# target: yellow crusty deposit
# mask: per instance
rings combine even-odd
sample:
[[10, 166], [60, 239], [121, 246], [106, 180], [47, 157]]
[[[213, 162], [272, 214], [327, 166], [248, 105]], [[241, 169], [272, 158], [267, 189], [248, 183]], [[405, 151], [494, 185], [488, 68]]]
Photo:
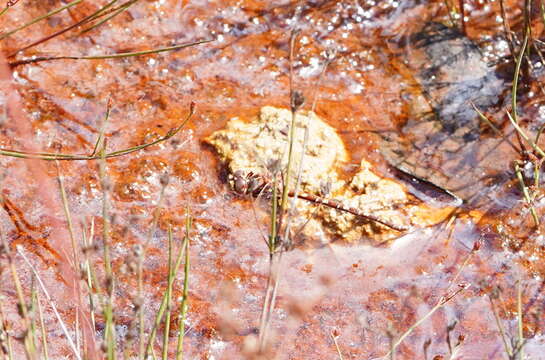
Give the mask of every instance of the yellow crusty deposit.
[[[302, 163], [300, 192], [323, 197], [323, 188], [329, 188], [329, 193], [324, 197], [337, 200], [346, 207], [350, 207], [400, 227], [425, 226], [432, 224], [425, 218], [431, 209], [406, 191], [406, 187], [397, 181], [379, 176], [368, 161], [362, 159], [359, 172], [347, 183], [339, 178], [339, 169], [342, 164], [347, 162], [349, 157], [343, 142], [335, 130], [313, 112], [309, 111], [299, 111], [296, 116], [292, 173], [289, 174], [291, 185], [295, 184], [301, 161], [301, 152], [305, 150]], [[244, 174], [252, 173], [267, 179], [276, 171], [286, 171], [289, 129], [292, 119], [291, 111], [266, 105], [260, 111], [259, 115], [248, 122], [235, 117], [228, 121], [226, 128], [213, 133], [204, 141], [214, 147], [231, 174], [238, 172]], [[299, 224], [305, 224], [302, 234], [306, 237], [322, 237], [326, 233], [352, 242], [364, 238], [369, 238], [379, 241], [387, 240], [400, 236], [400, 232], [362, 217], [322, 205], [317, 210], [315, 204], [300, 199], [297, 203], [297, 213], [294, 229]], [[443, 220], [444, 216], [439, 219], [434, 219], [433, 224]]]
[[[212, 134], [204, 141], [214, 146], [232, 174], [239, 170], [245, 173], [251, 172], [270, 178], [273, 168], [285, 169], [287, 165], [287, 146], [292, 115], [289, 110], [266, 106], [261, 109], [257, 118], [249, 123], [235, 117], [228, 122], [226, 128]], [[293, 145], [292, 170], [290, 174], [291, 184], [295, 184], [301, 158], [305, 134], [305, 128], [308, 128], [308, 135], [305, 147], [301, 177], [301, 189], [306, 192], [317, 194], [321, 183], [329, 181], [337, 181], [336, 167], [341, 163], [347, 161], [348, 157], [344, 144], [334, 129], [323, 121], [314, 112], [300, 112], [296, 116], [295, 140]]]

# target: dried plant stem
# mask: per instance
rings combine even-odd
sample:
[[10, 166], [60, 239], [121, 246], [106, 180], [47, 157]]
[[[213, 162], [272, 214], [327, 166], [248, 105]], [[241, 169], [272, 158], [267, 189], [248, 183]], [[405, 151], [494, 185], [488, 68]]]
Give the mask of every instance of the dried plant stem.
[[11, 7], [6, 6], [5, 8], [0, 11], [0, 17], [6, 13], [9, 9]]
[[94, 220], [91, 220], [90, 233], [88, 237], [84, 229], [82, 232], [82, 236], [83, 244], [86, 249], [85, 256], [84, 268], [86, 279], [86, 284], [88, 288], [89, 307], [91, 324], [91, 328], [94, 329], [96, 328], [96, 314], [95, 316], [96, 307], [93, 295], [95, 286], [99, 287], [98, 281], [96, 281], [96, 276], [91, 265], [90, 259], [88, 254], [93, 247], [94, 227]]
[[517, 178], [525, 201], [530, 208], [530, 212], [532, 216], [536, 228], [539, 227], [540, 221], [536, 210], [533, 204], [533, 197], [531, 196], [527, 186], [526, 186], [522, 172], [522, 171], [518, 163], [515, 163], [515, 173]]
[[496, 308], [493, 300], [489, 295], [489, 299], [491, 306], [500, 335], [504, 346], [504, 350], [510, 359], [513, 357], [513, 352], [507, 340], [506, 332], [505, 331], [502, 324]]
[[64, 185], [64, 180], [62, 174], [60, 173], [60, 169], [58, 161], [56, 162], [57, 168], [57, 180], [59, 185], [59, 189], [63, 206], [64, 213], [66, 218], [69, 232], [72, 248], [72, 264], [74, 271], [78, 272], [79, 262], [79, 247], [76, 242], [74, 229], [70, 210], [69, 208], [67, 196]]
[[342, 353], [337, 340], [338, 336], [337, 336], [333, 333], [331, 333], [332, 338], [334, 342], [335, 347], [337, 352], [337, 354], [339, 358], [339, 360], [343, 360], [343, 358]]
[[394, 353], [397, 348], [405, 339], [407, 337], [418, 327], [424, 322], [439, 309], [445, 305], [449, 301], [456, 296], [461, 292], [467, 289], [467, 287], [463, 287], [446, 296], [442, 296], [434, 307], [425, 315], [416, 322], [394, 342], [389, 353], [385, 356], [389, 356]]
[[[17, 296], [18, 300], [18, 308], [23, 322], [27, 330], [30, 328], [31, 322], [25, 297], [19, 276], [14, 262], [13, 255], [5, 238], [3, 233], [0, 232], [0, 247], [7, 256], [8, 265]], [[32, 337], [29, 336], [30, 332], [27, 331], [24, 340], [24, 345], [26, 353], [30, 356], [35, 348]], [[5, 202], [4, 197], [0, 194], [0, 203]]]
[[507, 40], [511, 55], [514, 59], [515, 55], [515, 51], [514, 49], [515, 47], [514, 43], [515, 44], [507, 18], [507, 14], [505, 10], [504, 1], [505, 0], [499, 0], [502, 23], [506, 40]]
[[[146, 241], [142, 246], [139, 257], [137, 267], [138, 289], [138, 296], [140, 303], [138, 315], [139, 321], [139, 349], [140, 359], [146, 359], [152, 350], [157, 330], [162, 320], [163, 313], [166, 305], [166, 297], [164, 297], [156, 317], [156, 323], [148, 339], [147, 345], [145, 347], [144, 336], [145, 329], [144, 316], [144, 309], [145, 305], [143, 302], [143, 264], [146, 252], [156, 230], [159, 219], [160, 212], [164, 199], [166, 184], [161, 189], [158, 200], [157, 205], [154, 210], [152, 221]], [[144, 349], [146, 349], [145, 354]]]
[[43, 314], [39, 292], [37, 292], [37, 307], [40, 325], [41, 334], [42, 348], [42, 356], [44, 360], [48, 360], [49, 358], [48, 351], [48, 347], [47, 334], [44, 322], [43, 315]]
[[522, 300], [522, 287], [521, 280], [517, 280], [517, 314], [518, 336], [518, 340], [517, 344], [518, 356], [520, 360], [524, 360], [524, 342], [523, 323]]
[[1, 35], [0, 36], [0, 40], [2, 40], [12, 35], [17, 32], [30, 26], [40, 21], [48, 18], [56, 14], [76, 5], [83, 1], [84, 0], [75, 0], [61, 7], [51, 11], [47, 13], [32, 20], [31, 21], [16, 28], [15, 29]]
[[295, 43], [298, 32], [293, 30], [290, 39], [290, 98], [291, 120], [289, 132], [288, 149], [287, 163], [285, 172], [280, 205], [280, 215], [278, 220], [280, 229], [281, 227], [283, 216], [287, 206], [288, 197], [290, 189], [290, 177], [293, 160], [293, 148], [295, 140], [296, 118], [298, 107], [295, 103], [296, 94], [293, 88], [293, 62]]
[[479, 110], [473, 102], [471, 102], [471, 104], [473, 108], [477, 113], [480, 119], [486, 123], [496, 134], [504, 139], [515, 151], [515, 152], [519, 153], [522, 151], [521, 149], [516, 147], [510, 139], [505, 135], [503, 133], [486, 115]]
[[81, 35], [94, 29], [100, 26], [127, 9], [134, 4], [140, 0], [130, 0], [125, 3], [120, 5], [117, 9], [114, 9], [110, 15], [93, 25], [81, 31], [80, 34]]
[[189, 282], [190, 260], [190, 253], [189, 249], [190, 243], [190, 238], [191, 218], [188, 211], [186, 219], [186, 233], [184, 239], [185, 256], [184, 273], [183, 290], [182, 301], [180, 302], [179, 315], [179, 321], [178, 326], [179, 330], [177, 342], [176, 360], [183, 360], [183, 345], [185, 334], [185, 322], [187, 315], [188, 311], [189, 291]]
[[172, 246], [173, 241], [172, 228], [169, 223], [168, 230], [168, 271], [167, 288], [165, 296], [166, 300], [166, 310], [164, 326], [162, 360], [168, 360], [168, 349], [170, 334], [170, 325], [172, 305], [172, 286], [175, 275], [173, 271]]
[[525, 132], [515, 120], [510, 113], [507, 113], [509, 119], [510, 119], [511, 123], [517, 132], [517, 134], [521, 136], [532, 148], [539, 156], [544, 157], [545, 157], [545, 151], [542, 150], [536, 143], [531, 140]]
[[[35, 285], [35, 279], [36, 278], [32, 277], [30, 287], [30, 309], [29, 313], [31, 314], [30, 319], [30, 325], [28, 331], [29, 335], [28, 336], [32, 339], [32, 343], [34, 346], [29, 354], [31, 359], [38, 358], [37, 347], [38, 339], [36, 333], [36, 312], [37, 293]], [[76, 340], [76, 348], [79, 349], [79, 347]]]
[[[287, 163], [285, 171], [283, 174], [283, 182], [279, 204], [276, 192], [276, 180], [273, 180], [273, 193], [271, 223], [271, 233], [269, 237], [269, 255], [270, 261], [267, 285], [260, 321], [258, 346], [261, 353], [266, 345], [267, 335], [271, 317], [274, 310], [277, 290], [279, 284], [282, 256], [285, 246], [289, 243], [289, 219], [286, 219], [288, 223], [285, 228], [282, 227], [286, 214], [289, 218], [290, 212], [287, 208], [290, 189], [290, 176], [293, 164], [293, 151], [295, 139], [296, 117], [297, 112], [304, 100], [301, 94], [295, 91], [293, 87], [293, 63], [295, 44], [296, 39], [299, 32], [293, 29], [290, 36], [289, 69], [290, 98], [291, 120], [289, 131], [287, 154]], [[278, 234], [284, 230], [284, 237], [280, 240]]]
[[100, 152], [101, 161], [99, 163], [99, 176], [101, 183], [103, 199], [102, 203], [103, 235], [103, 257], [104, 265], [107, 301], [103, 306], [103, 315], [105, 319], [105, 324], [104, 339], [106, 350], [106, 356], [108, 360], [115, 359], [115, 321], [113, 316], [115, 280], [112, 269], [110, 253], [110, 229], [109, 196], [110, 184], [106, 174], [105, 147], [103, 146]]
[[20, 246], [18, 246], [17, 251], [22, 257], [25, 262], [29, 267], [33, 273], [37, 280], [40, 287], [47, 299], [52, 308], [61, 328], [63, 333], [67, 340], [70, 348], [78, 360], [82, 359], [76, 346], [72, 339], [68, 330], [57, 309], [53, 300], [50, 296], [37, 271], [35, 268], [26, 256]]
[[458, 289], [452, 292], [449, 292], [451, 288], [457, 281], [464, 268], [466, 267], [474, 253], [478, 251], [480, 247], [480, 240], [474, 244], [473, 248], [468, 255], [453, 278], [449, 281], [449, 285], [445, 291], [445, 295], [441, 296], [437, 303], [430, 311], [411, 326], [394, 342], [392, 342], [390, 350], [385, 356], [392, 358], [395, 354], [397, 347], [418, 327], [423, 323], [432, 315], [461, 292], [469, 288], [470, 284], [459, 285]]
[[68, 154], [37, 152], [28, 152], [16, 150], [4, 149], [0, 149], [0, 155], [28, 159], [35, 159], [51, 161], [58, 160], [66, 161], [85, 160], [97, 160], [102, 158], [107, 159], [122, 156], [145, 149], [149, 147], [167, 140], [178, 134], [190, 119], [194, 113], [194, 103], [191, 103], [189, 114], [179, 126], [168, 131], [166, 135], [154, 141], [129, 148], [108, 153], [100, 154], [83, 155]]
[[73, 24], [69, 26], [54, 33], [39, 39], [13, 52], [6, 57], [10, 58], [13, 57], [17, 54], [36, 46], [42, 44], [67, 32], [75, 28], [91, 21], [99, 17], [103, 16], [106, 12], [105, 10], [119, 0], [113, 0], [92, 14]]
[[184, 43], [166, 47], [147, 50], [121, 53], [87, 56], [53, 56], [35, 57], [17, 61], [9, 62], [8, 65], [13, 68], [22, 65], [46, 61], [63, 60], [92, 60], [115, 59], [147, 55], [176, 50], [207, 43], [212, 42], [212, 39], [207, 39], [188, 43]]
[[517, 104], [517, 98], [518, 82], [519, 80], [521, 67], [525, 52], [528, 44], [529, 36], [528, 32], [525, 32], [522, 45], [518, 55], [516, 59], [515, 68], [512, 87], [512, 109], [511, 111], [513, 120], [518, 123]]
[[9, 327], [7, 322], [4, 316], [2, 302], [2, 298], [0, 295], [0, 353], [5, 355], [4, 359], [13, 360], [13, 348], [11, 342], [11, 337], [8, 331]]

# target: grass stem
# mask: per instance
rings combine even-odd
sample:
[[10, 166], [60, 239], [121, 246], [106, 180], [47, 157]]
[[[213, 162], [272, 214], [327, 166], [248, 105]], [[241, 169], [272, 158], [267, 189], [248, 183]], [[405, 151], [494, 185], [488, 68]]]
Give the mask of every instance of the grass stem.
[[190, 253], [189, 249], [190, 243], [190, 238], [191, 218], [188, 211], [186, 218], [186, 233], [184, 239], [185, 258], [184, 271], [183, 290], [182, 300], [180, 304], [179, 324], [178, 325], [179, 330], [177, 344], [176, 356], [176, 360], [183, 360], [183, 345], [185, 334], [185, 323], [187, 316], [188, 311], [189, 293], [189, 283], [190, 261]]
[[85, 0], [75, 0], [61, 7], [51, 11], [30, 21], [6, 33], [0, 35], [0, 41], [14, 34], [19, 31], [24, 29], [40, 21], [48, 18], [56, 14], [74, 6], [80, 3]]
[[86, 56], [51, 56], [33, 57], [33, 58], [9, 62], [8, 65], [13, 68], [22, 65], [46, 61], [63, 60], [93, 60], [116, 59], [140, 56], [160, 53], [164, 52], [177, 50], [206, 43], [212, 42], [212, 39], [202, 40], [188, 43], [178, 44], [171, 46], [146, 50], [120, 53]]
[[17, 251], [22, 257], [25, 262], [29, 267], [37, 280], [40, 287], [47, 299], [52, 308], [55, 315], [61, 327], [62, 331], [68, 342], [69, 346], [77, 360], [82, 360], [78, 350], [70, 334], [55, 305], [55, 303], [49, 294], [38, 273], [36, 269], [29, 260], [23, 252], [21, 246], [17, 246]]
[[165, 141], [178, 134], [190, 119], [194, 113], [194, 103], [191, 103], [190, 110], [188, 115], [180, 125], [168, 131], [166, 135], [154, 141], [129, 148], [108, 153], [100, 154], [83, 155], [69, 154], [38, 152], [29, 152], [17, 150], [5, 149], [0, 148], [0, 155], [5, 156], [28, 159], [36, 159], [50, 161], [58, 160], [65, 161], [88, 160], [108, 159], [122, 156], [145, 149], [149, 147]]

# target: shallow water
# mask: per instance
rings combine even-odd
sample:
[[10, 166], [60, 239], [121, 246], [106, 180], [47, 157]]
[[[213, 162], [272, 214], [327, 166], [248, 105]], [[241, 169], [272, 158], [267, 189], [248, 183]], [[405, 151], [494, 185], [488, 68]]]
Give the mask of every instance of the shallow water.
[[[388, 154], [400, 154], [413, 166], [410, 170], [467, 200], [449, 221], [432, 228], [415, 230], [387, 246], [375, 247], [365, 241], [349, 245], [324, 238], [285, 253], [273, 328], [272, 354], [279, 359], [335, 358], [338, 354], [331, 334], [338, 334], [337, 343], [344, 358], [379, 358], [388, 352], [391, 333], [395, 339], [432, 309], [441, 298], [463, 289], [414, 331], [399, 347], [398, 359], [423, 358], [428, 339], [427, 355], [447, 355], [446, 326], [458, 322], [451, 336], [465, 335], [458, 359], [505, 359], [503, 347], [489, 299], [499, 286], [501, 297], [495, 300], [506, 332], [516, 335], [516, 281], [522, 280], [526, 354], [538, 360], [545, 347], [543, 332], [545, 253], [543, 234], [534, 228], [528, 207], [524, 203], [511, 164], [520, 157], [505, 140], [472, 118], [464, 121], [479, 138], [449, 137], [453, 130], [431, 119], [419, 101], [425, 91], [444, 99], [444, 94], [429, 89], [411, 63], [422, 61], [410, 39], [429, 21], [449, 22], [443, 1], [309, 1], [298, 6], [286, 1], [173, 1], [139, 2], [122, 15], [84, 36], [66, 35], [27, 51], [23, 55], [99, 54], [145, 49], [208, 38], [215, 42], [179, 51], [119, 60], [51, 61], [12, 68], [13, 80], [1, 79], [0, 116], [5, 116], [0, 141], [1, 147], [72, 153], [91, 153], [109, 100], [113, 103], [107, 131], [109, 149], [122, 149], [155, 139], [183, 121], [193, 100], [198, 112], [177, 137], [179, 144], [164, 143], [127, 156], [108, 160], [107, 174], [111, 182], [111, 211], [115, 216], [111, 230], [113, 267], [118, 279], [116, 290], [117, 319], [120, 334], [130, 327], [137, 282], [130, 269], [135, 245], [146, 241], [161, 188], [161, 175], [170, 173], [170, 180], [145, 265], [146, 320], [151, 323], [158, 299], [166, 287], [168, 223], [173, 225], [177, 244], [182, 239], [187, 206], [194, 218], [191, 248], [190, 303], [186, 340], [187, 358], [231, 359], [251, 357], [268, 276], [268, 251], [262, 235], [267, 229], [267, 204], [256, 204], [257, 220], [249, 198], [235, 195], [225, 183], [225, 173], [212, 149], [201, 142], [204, 137], [223, 126], [230, 117], [252, 118], [262, 105], [289, 106], [288, 56], [290, 30], [293, 25], [301, 29], [296, 51], [294, 84], [307, 98], [306, 109], [316, 100], [316, 112], [339, 131], [351, 155], [347, 176], [363, 157], [369, 159], [387, 176], [395, 176], [385, 159], [395, 162]], [[57, 188], [55, 164], [2, 157], [3, 194], [14, 206], [0, 215], [1, 230], [11, 244], [21, 244], [37, 266], [69, 325], [75, 323], [74, 300], [71, 294], [70, 240]], [[78, 239], [94, 220], [96, 242], [102, 242], [102, 194], [97, 162], [60, 162]], [[487, 65], [509, 54], [502, 36], [498, 2], [468, 2], [467, 40], [479, 48]], [[65, 27], [95, 9], [96, 4], [86, 4], [0, 42], [7, 55], [30, 41]], [[534, 134], [543, 120], [538, 82], [541, 74], [537, 67], [520, 90], [520, 118]], [[22, 1], [0, 19], [0, 32], [57, 7], [56, 1], [37, 6]], [[497, 90], [499, 102], [481, 104], [506, 133], [512, 132], [501, 105], [509, 104], [510, 80]], [[17, 330], [16, 299], [8, 272], [1, 273], [4, 312]], [[54, 358], [70, 353], [49, 308], [45, 314]], [[514, 30], [521, 28], [521, 2], [505, 1]], [[319, 81], [328, 48], [337, 50], [337, 56]], [[30, 287], [30, 274], [20, 257], [16, 258], [25, 286]], [[541, 216], [544, 205], [540, 191], [535, 207]], [[481, 238], [480, 250], [469, 256], [474, 245]], [[4, 111], [11, 104], [25, 112]], [[9, 98], [16, 90], [21, 99]]]

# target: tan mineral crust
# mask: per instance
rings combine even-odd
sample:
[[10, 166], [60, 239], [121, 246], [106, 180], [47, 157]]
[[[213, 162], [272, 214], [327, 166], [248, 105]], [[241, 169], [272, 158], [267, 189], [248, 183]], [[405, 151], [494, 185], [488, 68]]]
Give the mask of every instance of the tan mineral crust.
[[[299, 168], [301, 172], [299, 192], [338, 201], [345, 207], [357, 209], [362, 213], [372, 215], [391, 224], [405, 228], [428, 226], [443, 220], [447, 212], [443, 209], [431, 208], [408, 193], [406, 187], [401, 183], [378, 175], [369, 161], [361, 160], [360, 169], [349, 182], [340, 179], [340, 169], [349, 159], [344, 143], [335, 130], [313, 112], [309, 111], [298, 111], [295, 120], [295, 139], [293, 145], [292, 170], [289, 175], [292, 186], [297, 182]], [[264, 106], [257, 117], [248, 122], [236, 117], [229, 120], [225, 129], [217, 131], [206, 138], [205, 142], [213, 146], [226, 166], [230, 174], [253, 174], [270, 181], [274, 173], [284, 172], [287, 166], [289, 130], [293, 115], [290, 110], [268, 106]], [[362, 239], [370, 239], [380, 242], [390, 240], [400, 236], [402, 232], [362, 217], [324, 205], [317, 205], [307, 200], [297, 199], [294, 229], [305, 238], [324, 238], [326, 234], [352, 242]], [[235, 187], [231, 177], [230, 186]], [[304, 148], [304, 155], [301, 162], [301, 155]]]

